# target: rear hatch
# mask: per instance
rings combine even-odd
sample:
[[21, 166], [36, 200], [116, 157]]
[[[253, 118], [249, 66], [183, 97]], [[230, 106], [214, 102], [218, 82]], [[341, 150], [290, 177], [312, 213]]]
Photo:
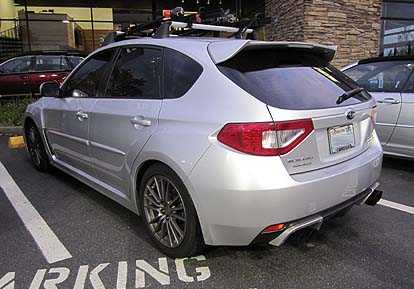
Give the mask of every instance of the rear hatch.
[[[280, 156], [286, 168], [290, 174], [301, 173], [326, 167], [351, 159], [368, 149], [373, 133], [376, 111], [375, 102], [366, 91], [357, 91], [357, 86], [353, 81], [329, 64], [335, 53], [333, 49], [321, 46], [297, 43], [290, 45], [286, 43], [266, 43], [262, 46], [259, 42], [246, 43], [227, 58], [221, 53], [217, 66], [221, 72], [240, 87], [259, 100], [266, 104], [275, 123], [277, 132], [276, 138]], [[350, 91], [355, 91], [351, 97], [338, 101], [339, 97]]]

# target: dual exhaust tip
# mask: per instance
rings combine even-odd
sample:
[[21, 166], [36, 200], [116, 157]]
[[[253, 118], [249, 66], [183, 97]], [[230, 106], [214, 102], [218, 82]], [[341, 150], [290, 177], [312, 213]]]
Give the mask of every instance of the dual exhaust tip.
[[369, 195], [370, 196], [366, 199], [365, 204], [371, 206], [375, 206], [382, 197], [383, 192], [379, 190], [376, 189]]

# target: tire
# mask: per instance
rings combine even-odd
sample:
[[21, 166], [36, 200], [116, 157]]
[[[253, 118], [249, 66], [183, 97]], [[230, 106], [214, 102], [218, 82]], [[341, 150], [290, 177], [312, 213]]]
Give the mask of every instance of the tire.
[[168, 256], [174, 258], [179, 258], [193, 256], [202, 253], [206, 248], [203, 238], [196, 211], [194, 205], [188, 192], [180, 178], [169, 168], [161, 164], [156, 164], [147, 169], [142, 178], [139, 189], [139, 210], [145, 225], [146, 229], [159, 249]]
[[27, 149], [29, 153], [32, 163], [35, 169], [39, 171], [44, 172], [50, 171], [51, 167], [44, 145], [42, 139], [38, 130], [35, 124], [31, 120], [25, 127], [25, 136]]

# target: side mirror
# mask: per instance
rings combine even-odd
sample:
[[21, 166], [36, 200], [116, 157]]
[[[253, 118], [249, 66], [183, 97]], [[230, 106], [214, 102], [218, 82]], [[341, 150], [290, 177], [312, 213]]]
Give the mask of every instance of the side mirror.
[[42, 83], [40, 87], [40, 93], [42, 97], [59, 97], [60, 87], [60, 85], [56, 82], [44, 82], [46, 83]]

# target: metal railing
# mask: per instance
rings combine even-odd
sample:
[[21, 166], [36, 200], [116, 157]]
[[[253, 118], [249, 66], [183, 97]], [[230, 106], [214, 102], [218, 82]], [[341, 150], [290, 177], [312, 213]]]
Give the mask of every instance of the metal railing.
[[21, 34], [20, 25], [19, 26], [16, 22], [13, 27], [7, 30], [0, 32], [0, 38], [6, 38], [19, 39], [21, 38]]
[[20, 54], [24, 51], [21, 31], [22, 31], [21, 26], [16, 23], [14, 27], [4, 31], [0, 32], [0, 62], [12, 57], [16, 56]]

